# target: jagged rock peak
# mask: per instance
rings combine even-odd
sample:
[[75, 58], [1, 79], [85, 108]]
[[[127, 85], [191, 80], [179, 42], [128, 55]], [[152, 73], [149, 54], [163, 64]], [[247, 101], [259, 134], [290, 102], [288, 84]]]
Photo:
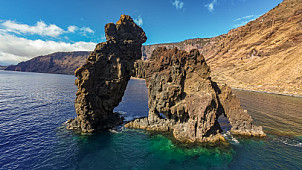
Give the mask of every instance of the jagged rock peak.
[[122, 120], [113, 110], [121, 101], [128, 82], [131, 76], [134, 72], [133, 67], [135, 60], [142, 58], [141, 50], [142, 44], [147, 40], [145, 33], [142, 28], [135, 24], [130, 16], [122, 15], [120, 19], [116, 24], [110, 23], [105, 25], [105, 32], [107, 41], [97, 45], [95, 49], [88, 57], [85, 64], [77, 69], [74, 73], [78, 79], [74, 82], [78, 86], [77, 97], [75, 103], [77, 118], [67, 121], [67, 129], [76, 129], [85, 132], [91, 132], [102, 129], [112, 128], [122, 122]]
[[122, 41], [120, 42], [131, 40], [135, 42], [136, 43], [144, 43], [147, 39], [147, 38], [144, 31], [142, 30], [143, 29], [136, 24], [135, 24], [133, 20], [130, 16], [126, 15], [121, 15], [120, 19], [116, 24], [112, 23], [110, 23], [106, 24], [105, 29], [105, 33], [106, 39], [107, 41], [111, 40]]

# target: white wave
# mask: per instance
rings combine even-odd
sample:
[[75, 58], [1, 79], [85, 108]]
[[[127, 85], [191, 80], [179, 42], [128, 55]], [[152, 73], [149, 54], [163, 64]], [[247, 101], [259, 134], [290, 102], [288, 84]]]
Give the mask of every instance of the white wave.
[[232, 141], [236, 143], [237, 144], [241, 143], [237, 140], [237, 139], [232, 136]]
[[228, 140], [232, 142], [231, 143], [235, 144], [239, 144], [240, 142], [229, 132], [231, 131], [228, 131], [222, 135]]
[[109, 132], [114, 133], [121, 133], [119, 132], [114, 129], [109, 129]]
[[120, 114], [123, 115], [127, 114], [127, 112], [123, 111], [116, 111]]
[[291, 146], [298, 147], [302, 147], [302, 143], [293, 139], [283, 138], [284, 139], [280, 138], [282, 139], [274, 139], [275, 141], [280, 142], [286, 145]]
[[130, 115], [129, 116], [125, 116], [124, 119], [124, 121], [130, 121], [134, 119], [136, 117], [134, 117]]
[[298, 147], [302, 147], [302, 143], [294, 144], [285, 143], [288, 144], [286, 145]]

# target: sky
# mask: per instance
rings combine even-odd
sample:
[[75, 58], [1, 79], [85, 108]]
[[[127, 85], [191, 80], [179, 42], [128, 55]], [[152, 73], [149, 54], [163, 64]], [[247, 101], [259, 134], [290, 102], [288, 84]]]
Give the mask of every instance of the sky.
[[117, 22], [122, 14], [130, 15], [138, 25], [142, 27], [146, 33], [148, 39], [144, 45], [162, 43], [177, 42], [193, 38], [207, 38], [216, 36], [227, 33], [231, 29], [244, 25], [248, 22], [255, 19], [264, 14], [282, 2], [282, 0], [129, 0], [125, 1], [119, 0], [0, 0], [0, 65], [5, 65], [16, 64], [22, 61], [28, 60], [34, 57], [60, 51], [92, 51], [97, 43], [106, 41], [104, 33], [104, 27], [106, 23]]

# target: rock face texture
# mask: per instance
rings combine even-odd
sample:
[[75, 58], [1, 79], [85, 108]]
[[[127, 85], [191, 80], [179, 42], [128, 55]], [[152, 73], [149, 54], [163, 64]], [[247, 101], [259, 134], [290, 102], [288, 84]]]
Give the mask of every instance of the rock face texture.
[[120, 19], [116, 24], [110, 23], [105, 25], [106, 42], [98, 44], [93, 52], [88, 57], [85, 64], [76, 70], [75, 73], [76, 77], [78, 78], [75, 83], [78, 87], [77, 96], [75, 103], [77, 118], [67, 121], [67, 129], [77, 129], [83, 132], [92, 132], [101, 129], [106, 129], [111, 128], [122, 122], [122, 120], [117, 113], [113, 113], [113, 109], [118, 105], [122, 98], [128, 82], [130, 78], [134, 73], [134, 64], [135, 60], [140, 59], [142, 55], [141, 50], [142, 45], [147, 39], [144, 31], [139, 26], [135, 24], [130, 16], [122, 15]]
[[231, 88], [226, 85], [225, 84], [218, 87], [214, 82], [214, 86], [213, 86], [217, 93], [223, 110], [222, 110], [224, 114], [228, 119], [232, 127], [231, 130], [232, 134], [251, 136], [257, 136], [261, 137], [266, 136], [262, 130], [262, 127], [253, 125], [252, 122], [253, 121], [251, 117], [248, 113], [247, 110], [243, 110], [241, 106], [240, 107], [240, 102], [238, 98], [232, 92]]
[[[159, 131], [171, 131], [176, 139], [182, 142], [212, 142], [224, 140], [223, 136], [219, 133], [221, 129], [218, 121], [218, 117], [223, 114], [229, 118], [233, 133], [237, 134], [253, 136], [265, 136], [261, 127], [254, 126], [252, 123], [252, 118], [241, 108], [239, 100], [232, 93], [231, 89], [225, 85], [220, 87], [210, 79], [210, 70], [203, 57], [197, 49], [186, 52], [175, 48], [168, 50], [165, 48], [161, 47], [154, 50], [148, 62], [136, 62], [135, 69], [141, 77], [145, 77], [148, 90], [148, 98], [149, 114], [147, 118], [143, 118], [137, 119], [126, 124], [125, 127], [136, 128]], [[139, 70], [141, 69], [145, 69], [144, 72]]]

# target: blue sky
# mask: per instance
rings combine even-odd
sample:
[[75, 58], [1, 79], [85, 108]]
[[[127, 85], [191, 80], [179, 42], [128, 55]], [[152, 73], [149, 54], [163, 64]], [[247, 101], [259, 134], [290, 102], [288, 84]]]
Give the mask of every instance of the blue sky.
[[125, 1], [117, 0], [52, 0], [48, 1], [44, 0], [0, 0], [0, 65], [15, 64], [39, 55], [45, 55], [57, 51], [93, 50], [96, 43], [105, 41], [104, 36], [104, 24], [111, 22], [116, 22], [122, 14], [130, 15], [146, 32], [148, 39], [145, 44], [149, 44], [173, 42], [177, 42], [192, 38], [201, 38], [217, 36], [226, 33], [231, 29], [243, 25], [265, 13], [279, 4], [283, 0], [151, 0], [129, 0]]

